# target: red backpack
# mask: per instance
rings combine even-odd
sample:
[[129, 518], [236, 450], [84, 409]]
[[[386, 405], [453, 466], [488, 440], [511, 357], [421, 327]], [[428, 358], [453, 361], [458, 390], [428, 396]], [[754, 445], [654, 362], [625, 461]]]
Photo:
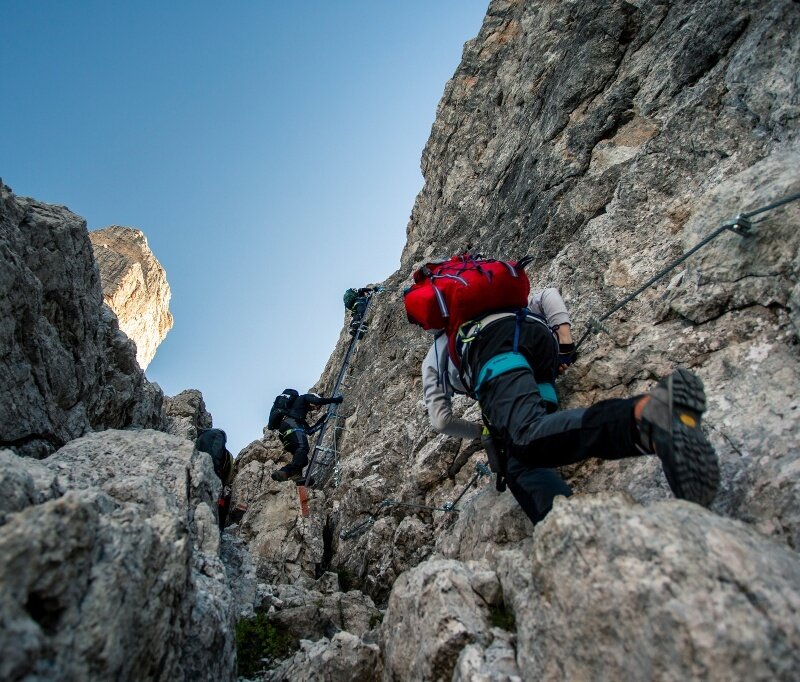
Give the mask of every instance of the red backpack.
[[454, 341], [459, 329], [464, 323], [492, 312], [525, 308], [528, 304], [530, 284], [524, 268], [530, 260], [527, 256], [516, 263], [482, 258], [477, 255], [464, 254], [452, 257], [444, 262], [427, 264], [413, 274], [414, 284], [404, 293], [404, 302], [409, 321], [426, 329], [444, 329], [449, 337], [451, 358], [458, 364], [458, 358], [454, 351]]

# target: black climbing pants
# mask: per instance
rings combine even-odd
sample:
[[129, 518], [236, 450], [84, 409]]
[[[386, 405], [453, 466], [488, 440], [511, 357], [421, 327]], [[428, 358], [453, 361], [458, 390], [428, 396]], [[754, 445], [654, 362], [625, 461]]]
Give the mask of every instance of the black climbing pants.
[[[507, 484], [529, 518], [536, 524], [550, 511], [555, 495], [571, 495], [571, 489], [552, 468], [571, 464], [593, 457], [612, 460], [642, 454], [636, 447], [636, 428], [633, 413], [635, 399], [614, 399], [601, 401], [587, 409], [573, 409], [548, 414], [532, 370], [519, 369], [508, 372], [488, 381], [481, 389], [480, 402], [485, 419], [503, 440], [507, 452], [506, 471]], [[473, 376], [477, 376], [481, 366], [496, 353], [508, 351], [513, 340], [513, 325], [491, 325], [480, 333], [484, 352], [472, 354]], [[523, 334], [519, 351], [529, 355], [523, 346], [530, 341]], [[511, 339], [499, 338], [510, 333]], [[550, 331], [542, 326], [544, 335]]]
[[367, 297], [359, 297], [353, 305], [351, 309], [352, 313], [351, 326], [358, 326], [362, 320], [366, 311], [367, 301]]
[[[304, 429], [294, 419], [284, 419], [280, 427], [281, 439], [285, 449], [292, 455], [291, 466], [297, 467], [301, 469], [305, 467], [308, 463], [309, 443], [307, 435]], [[288, 429], [296, 429], [289, 433], [287, 434]]]

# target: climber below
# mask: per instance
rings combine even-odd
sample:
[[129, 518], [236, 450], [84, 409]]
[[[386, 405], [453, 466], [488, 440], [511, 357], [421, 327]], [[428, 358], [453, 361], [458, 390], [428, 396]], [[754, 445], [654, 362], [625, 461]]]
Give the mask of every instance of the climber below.
[[343, 400], [343, 396], [334, 396], [330, 398], [324, 398], [315, 393], [301, 395], [294, 389], [285, 389], [281, 395], [277, 396], [272, 407], [268, 423], [268, 429], [278, 430], [279, 437], [284, 447], [292, 456], [292, 462], [271, 473], [271, 479], [282, 482], [301, 479], [303, 469], [308, 463], [309, 444], [308, 436], [320, 428], [325, 421], [326, 415], [322, 416], [312, 428], [306, 421], [309, 412], [316, 407], [331, 404], [340, 404]]
[[[447, 328], [435, 338], [422, 364], [423, 393], [431, 424], [437, 432], [460, 438], [482, 438], [493, 469], [498, 475], [498, 491], [508, 486], [533, 524], [541, 520], [551, 509], [555, 496], [572, 494], [569, 487], [554, 469], [593, 457], [610, 460], [647, 454], [658, 454], [669, 484], [675, 495], [708, 506], [715, 494], [720, 479], [716, 454], [701, 429], [701, 416], [707, 407], [702, 382], [694, 373], [680, 368], [661, 380], [648, 394], [626, 399], [605, 399], [588, 408], [557, 411], [558, 401], [553, 382], [576, 358], [568, 312], [557, 289], [547, 288], [528, 298], [529, 286], [523, 268], [525, 263], [502, 263], [488, 278], [485, 273], [501, 261], [487, 261], [466, 255], [453, 258], [458, 276], [450, 279], [444, 270], [438, 275], [434, 265], [425, 266], [404, 298], [409, 320], [429, 329]], [[453, 393], [467, 393], [479, 401], [486, 426], [454, 417], [450, 406]], [[456, 288], [468, 283], [477, 313], [454, 294]], [[507, 296], [502, 289], [509, 266], [514, 278], [507, 281], [514, 291]], [[486, 287], [485, 295], [474, 297], [479, 287]], [[427, 290], [435, 283], [436, 295]], [[487, 313], [486, 300], [492, 302]]]
[[373, 293], [380, 291], [380, 287], [369, 288], [369, 286], [357, 289], [353, 288], [348, 288], [345, 292], [343, 298], [345, 309], [351, 311], [352, 315], [349, 327], [351, 336], [358, 334], [359, 339], [366, 333], [367, 327], [363, 322], [364, 315], [366, 311], [368, 301]]
[[222, 483], [222, 488], [218, 503], [218, 519], [220, 531], [225, 527], [231, 508], [231, 487], [233, 480], [234, 465], [232, 456], [226, 447], [226, 434], [223, 430], [214, 428], [198, 429], [198, 436], [195, 443], [196, 449], [211, 455], [214, 471]]

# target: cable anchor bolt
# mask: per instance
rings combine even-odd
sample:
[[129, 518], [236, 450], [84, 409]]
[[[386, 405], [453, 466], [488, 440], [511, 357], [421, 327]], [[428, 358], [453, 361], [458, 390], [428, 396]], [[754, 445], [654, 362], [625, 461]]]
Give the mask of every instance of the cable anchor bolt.
[[752, 221], [748, 218], [741, 214], [725, 222], [722, 226], [742, 237], [748, 237], [753, 235], [755, 231]]

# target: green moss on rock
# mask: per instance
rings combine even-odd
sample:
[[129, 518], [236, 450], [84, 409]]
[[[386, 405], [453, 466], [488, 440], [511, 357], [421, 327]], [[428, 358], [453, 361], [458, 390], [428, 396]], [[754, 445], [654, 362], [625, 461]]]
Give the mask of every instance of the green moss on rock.
[[256, 674], [263, 670], [270, 660], [285, 658], [293, 649], [293, 641], [291, 636], [269, 621], [267, 614], [257, 614], [254, 618], [240, 620], [236, 627], [236, 642], [238, 665], [238, 675], [248, 677]]

